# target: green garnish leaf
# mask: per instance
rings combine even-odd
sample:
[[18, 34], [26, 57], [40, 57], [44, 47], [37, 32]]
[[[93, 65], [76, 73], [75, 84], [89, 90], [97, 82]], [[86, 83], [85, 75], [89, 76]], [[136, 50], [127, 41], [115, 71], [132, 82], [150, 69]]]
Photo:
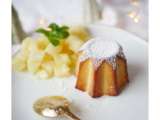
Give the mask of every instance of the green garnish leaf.
[[46, 36], [48, 36], [49, 35], [47, 30], [43, 29], [44, 28], [40, 28], [36, 30], [36, 32], [41, 33], [42, 33]]
[[66, 30], [70, 29], [69, 28], [68, 26], [62, 26], [61, 29]]
[[58, 26], [57, 24], [53, 23], [52, 23], [48, 26], [49, 30], [43, 29], [45, 28], [40, 28], [36, 30], [36, 32], [44, 34], [53, 45], [56, 46], [60, 44], [60, 40], [63, 40], [69, 36], [69, 31], [68, 33], [69, 27], [67, 26]]
[[56, 30], [60, 27], [56, 24], [54, 23], [51, 23], [48, 27], [52, 29], [52, 31]]

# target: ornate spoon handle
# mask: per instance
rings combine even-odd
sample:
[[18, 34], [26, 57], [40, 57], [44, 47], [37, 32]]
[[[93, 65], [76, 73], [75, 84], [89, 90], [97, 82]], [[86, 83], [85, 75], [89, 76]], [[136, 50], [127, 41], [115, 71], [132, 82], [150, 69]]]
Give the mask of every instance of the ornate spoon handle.
[[65, 115], [69, 117], [73, 120], [80, 120], [80, 118], [79, 118], [72, 113], [69, 109], [66, 109], [64, 112]]

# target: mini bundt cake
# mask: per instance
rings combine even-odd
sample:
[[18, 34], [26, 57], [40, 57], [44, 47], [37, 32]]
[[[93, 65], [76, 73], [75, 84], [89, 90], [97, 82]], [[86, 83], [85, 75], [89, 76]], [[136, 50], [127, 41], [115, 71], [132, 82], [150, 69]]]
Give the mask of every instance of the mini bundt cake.
[[102, 40], [101, 38], [96, 38], [90, 40], [82, 46], [79, 52], [79, 58], [77, 64], [76, 73], [77, 79], [76, 84], [76, 88], [83, 91], [86, 91], [90, 96], [95, 97], [99, 97], [105, 95], [115, 96], [119, 94], [120, 92], [128, 82], [127, 63], [125, 56], [124, 56], [122, 48], [117, 42], [113, 41]]

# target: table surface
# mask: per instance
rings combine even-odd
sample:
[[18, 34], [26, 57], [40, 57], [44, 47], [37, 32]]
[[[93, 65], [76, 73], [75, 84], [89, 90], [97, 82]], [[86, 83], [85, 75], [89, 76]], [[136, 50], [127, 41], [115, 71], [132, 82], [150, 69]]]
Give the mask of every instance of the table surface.
[[[61, 14], [58, 19], [63, 19], [63, 15], [68, 16], [68, 13], [70, 13], [71, 21], [73, 21], [73, 19], [77, 18], [77, 20], [83, 19], [84, 9], [85, 11], [84, 4], [85, 2], [86, 4], [86, 0], [75, 0], [77, 1], [71, 0], [45, 0], [13, 0], [13, 4], [17, 10], [19, 14], [20, 19], [25, 30], [27, 32], [33, 31], [37, 26], [37, 21], [38, 23], [39, 19], [44, 18], [49, 21], [54, 21], [56, 15], [60, 15]], [[131, 0], [98, 0], [97, 1], [99, 6], [104, 7], [102, 8], [108, 7], [113, 8], [111, 12], [116, 14], [119, 17], [113, 18], [110, 19], [116, 19], [120, 24], [113, 25], [111, 26], [118, 27], [132, 33], [145, 40], [148, 41], [148, 0], [141, 0], [138, 7], [137, 5], [137, 7], [128, 2]], [[138, 11], [140, 12], [138, 12], [140, 16], [140, 21], [136, 24], [131, 18], [127, 17], [127, 13], [130, 11], [134, 11], [132, 10]], [[105, 4], [99, 4], [103, 1], [104, 2], [105, 1]], [[90, 1], [92, 0], [87, 0]], [[82, 21], [77, 21], [80, 22]]]

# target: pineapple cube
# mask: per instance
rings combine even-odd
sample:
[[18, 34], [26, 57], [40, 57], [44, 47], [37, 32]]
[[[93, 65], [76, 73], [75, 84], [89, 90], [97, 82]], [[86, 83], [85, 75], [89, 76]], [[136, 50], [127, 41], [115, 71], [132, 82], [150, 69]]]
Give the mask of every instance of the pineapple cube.
[[69, 66], [71, 70], [72, 73], [75, 73], [75, 69], [76, 63], [78, 57], [77, 54], [72, 54], [71, 56], [70, 54], [71, 64]]
[[35, 41], [38, 49], [40, 50], [44, 50], [49, 44], [49, 42], [47, 38], [46, 37], [42, 37], [37, 39], [35, 40], [37, 41]]
[[27, 61], [27, 65], [28, 71], [31, 71], [29, 72], [33, 73], [37, 72], [40, 67], [42, 61], [44, 56], [44, 53], [40, 51], [33, 51], [32, 54], [31, 52]]
[[27, 38], [26, 38], [23, 40], [21, 50], [22, 54], [25, 54], [23, 55], [28, 56], [29, 52], [29, 48], [32, 43], [33, 39], [29, 37]]
[[69, 75], [70, 73], [70, 68], [65, 64], [57, 65], [56, 63], [55, 65], [54, 69], [55, 67], [54, 72], [55, 77], [56, 76], [60, 76], [60, 77]]
[[48, 76], [48, 77], [52, 77], [54, 73], [54, 62], [52, 61], [48, 62], [44, 62], [41, 64], [41, 68], [47, 72]]
[[30, 55], [32, 52], [40, 51], [37, 46], [37, 44], [35, 40], [33, 41], [32, 41], [28, 49]]
[[61, 45], [57, 46], [53, 46], [51, 43], [46, 47], [45, 52], [46, 53], [52, 56], [54, 56], [56, 54], [60, 53], [62, 49], [62, 46]]
[[75, 36], [72, 35], [70, 36], [66, 39], [66, 41], [68, 44], [70, 49], [76, 53], [84, 42], [82, 40]]
[[43, 62], [48, 62], [53, 61], [53, 56], [50, 55], [46, 53], [44, 53], [43, 60]]
[[40, 71], [37, 71], [36, 75], [41, 79], [48, 79], [49, 78], [49, 74], [47, 73], [48, 72], [42, 69], [38, 70]]
[[12, 66], [13, 64], [13, 69], [15, 69], [17, 71], [23, 71], [27, 70], [26, 60], [24, 56], [23, 58], [23, 55], [20, 53], [18, 53], [13, 59]]
[[67, 44], [67, 40], [66, 40], [62, 42], [61, 43], [62, 49], [61, 53], [64, 53], [69, 55], [74, 53], [70, 48], [68, 42]]
[[48, 46], [49, 42], [47, 39], [48, 38], [43, 37], [45, 38], [41, 38], [34, 40], [33, 39], [28, 47], [29, 52], [40, 51], [44, 51], [44, 49]]
[[70, 60], [69, 56], [66, 54], [59, 54], [55, 56], [54, 59], [55, 64], [59, 65], [62, 64], [68, 64], [66, 65], [70, 64], [71, 61]]

